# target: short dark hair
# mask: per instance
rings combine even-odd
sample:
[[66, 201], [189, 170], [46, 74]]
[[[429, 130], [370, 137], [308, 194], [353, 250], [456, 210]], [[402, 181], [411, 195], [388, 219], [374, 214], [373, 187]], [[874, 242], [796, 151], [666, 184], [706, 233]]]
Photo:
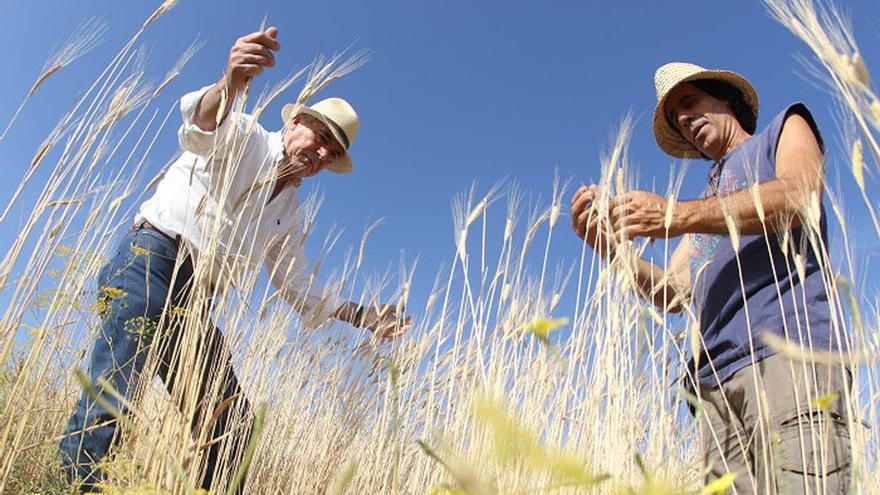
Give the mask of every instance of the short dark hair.
[[746, 101], [743, 92], [736, 87], [728, 83], [713, 79], [698, 79], [698, 80], [689, 81], [700, 90], [708, 94], [713, 97], [728, 103], [735, 117], [746, 132], [750, 134], [754, 134], [756, 130], [757, 120], [757, 112]]

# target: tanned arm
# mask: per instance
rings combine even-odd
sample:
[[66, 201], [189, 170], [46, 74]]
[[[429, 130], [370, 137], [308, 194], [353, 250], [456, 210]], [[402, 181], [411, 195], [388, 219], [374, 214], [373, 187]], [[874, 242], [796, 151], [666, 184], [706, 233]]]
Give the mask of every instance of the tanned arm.
[[[239, 38], [231, 48], [226, 70], [220, 80], [207, 90], [196, 107], [191, 121], [207, 133], [215, 130], [220, 122], [224, 120], [231, 108], [236, 96], [244, 87], [249, 79], [262, 73], [264, 68], [274, 66], [274, 56], [271, 52], [281, 49], [277, 39], [278, 28], [271, 27], [263, 31], [258, 31]], [[221, 113], [221, 104], [223, 104], [224, 93], [226, 93], [226, 100]]]
[[760, 201], [766, 218], [762, 224], [751, 192], [747, 188], [724, 196], [680, 203], [676, 209], [674, 224], [680, 225], [681, 232], [696, 232], [722, 234], [728, 234], [724, 216], [725, 210], [739, 220], [738, 227], [742, 234], [763, 234], [765, 229], [772, 231], [786, 222], [779, 221], [790, 218], [792, 227], [800, 226], [799, 212], [809, 203], [811, 195], [815, 192], [820, 198], [822, 193], [823, 155], [816, 138], [809, 124], [801, 115], [791, 114], [786, 120], [780, 137], [776, 155], [776, 178], [758, 185]]
[[[655, 264], [640, 258], [635, 261], [634, 274], [639, 294], [663, 311], [681, 312], [690, 297], [690, 260], [689, 256], [691, 236], [684, 236], [670, 257], [667, 268], [663, 269]], [[602, 256], [608, 259], [612, 258], [618, 247], [616, 240], [609, 233], [606, 223], [591, 207], [596, 195], [596, 185], [581, 187], [572, 198], [572, 226], [576, 234]]]
[[665, 221], [668, 204], [666, 198], [644, 191], [628, 192], [613, 199], [611, 204], [614, 229], [631, 237], [643, 236], [655, 238], [672, 237], [689, 233], [730, 234], [724, 217], [729, 214], [736, 219], [739, 232], [745, 234], [763, 234], [765, 230], [773, 232], [781, 225], [800, 226], [798, 214], [809, 201], [814, 192], [821, 197], [824, 160], [818, 141], [809, 124], [801, 115], [794, 113], [787, 117], [780, 136], [776, 154], [776, 178], [759, 184], [758, 189], [760, 201], [765, 216], [764, 223], [760, 218], [751, 190], [747, 188], [726, 195], [676, 203], [673, 209], [672, 220], [667, 231]]

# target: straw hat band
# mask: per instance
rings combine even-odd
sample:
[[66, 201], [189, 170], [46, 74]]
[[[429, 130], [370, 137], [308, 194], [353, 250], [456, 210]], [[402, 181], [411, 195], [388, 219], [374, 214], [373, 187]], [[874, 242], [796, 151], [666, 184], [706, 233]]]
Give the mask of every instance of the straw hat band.
[[665, 108], [669, 94], [677, 87], [684, 83], [699, 80], [714, 80], [725, 83], [737, 89], [742, 93], [744, 101], [756, 116], [758, 112], [758, 96], [752, 84], [744, 77], [734, 72], [726, 70], [710, 70], [694, 64], [678, 62], [672, 62], [664, 65], [657, 69], [655, 76], [655, 87], [658, 101], [655, 111], [653, 122], [654, 136], [660, 148], [670, 155], [681, 158], [690, 158], [702, 156], [702, 152], [683, 137], [667, 117]]
[[332, 127], [336, 132], [333, 134], [340, 138], [341, 138], [340, 142], [346, 150], [350, 147], [350, 141], [348, 137], [342, 127], [333, 120], [329, 118], [325, 119]]

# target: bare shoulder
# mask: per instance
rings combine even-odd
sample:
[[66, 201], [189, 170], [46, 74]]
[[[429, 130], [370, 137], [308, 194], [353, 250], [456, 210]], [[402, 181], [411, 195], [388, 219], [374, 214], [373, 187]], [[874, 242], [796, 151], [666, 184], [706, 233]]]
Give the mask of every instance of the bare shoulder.
[[781, 132], [777, 148], [777, 158], [782, 154], [793, 152], [804, 152], [818, 156], [822, 156], [822, 150], [813, 125], [802, 115], [796, 112], [791, 112], [785, 118]]
[[776, 169], [778, 177], [793, 175], [802, 176], [807, 172], [812, 183], [815, 175], [821, 175], [824, 160], [822, 148], [815, 124], [810, 122], [802, 115], [796, 112], [792, 112], [785, 118], [780, 135], [776, 151]]

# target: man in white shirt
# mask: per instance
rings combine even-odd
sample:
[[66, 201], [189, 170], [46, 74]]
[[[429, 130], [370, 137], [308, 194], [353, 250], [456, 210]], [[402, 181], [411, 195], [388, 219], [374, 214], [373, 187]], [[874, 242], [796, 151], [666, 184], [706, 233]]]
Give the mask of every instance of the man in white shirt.
[[[296, 190], [302, 180], [325, 169], [339, 173], [351, 172], [354, 166], [348, 150], [358, 131], [359, 119], [353, 108], [341, 98], [328, 98], [312, 106], [286, 105], [281, 113], [286, 126], [279, 132], [268, 132], [247, 115], [230, 111], [236, 97], [251, 79], [274, 64], [273, 51], [280, 50], [275, 27], [239, 38], [231, 49], [226, 71], [221, 81], [182, 97], [181, 106], [184, 122], [178, 133], [183, 154], [168, 168], [154, 195], [142, 204], [134, 222], [112, 259], [99, 273], [103, 327], [92, 349], [90, 368], [92, 383], [106, 379], [123, 398], [134, 392], [157, 326], [169, 306], [186, 306], [197, 266], [213, 288], [233, 286], [258, 263], [264, 263], [272, 285], [301, 314], [304, 325], [315, 328], [333, 318], [388, 336], [398, 336], [410, 328], [412, 319], [401, 316], [394, 304], [366, 307], [344, 300], [317, 285], [307, 271]], [[199, 409], [192, 421], [195, 436], [208, 420], [211, 425], [204, 460], [203, 488], [210, 489], [219, 465], [234, 475], [250, 428], [232, 425], [232, 413], [247, 415], [248, 406], [231, 366], [230, 355], [221, 331], [214, 329], [197, 337], [197, 355], [204, 358], [196, 400]], [[71, 417], [60, 447], [64, 469], [85, 493], [103, 478], [97, 466], [115, 440], [117, 424], [111, 411], [84, 393]], [[167, 338], [163, 336], [157, 372], [171, 391], [181, 362], [178, 350], [182, 329], [172, 328]], [[101, 391], [99, 397], [121, 412], [126, 410], [123, 400]], [[224, 465], [220, 453], [231, 452]]]

